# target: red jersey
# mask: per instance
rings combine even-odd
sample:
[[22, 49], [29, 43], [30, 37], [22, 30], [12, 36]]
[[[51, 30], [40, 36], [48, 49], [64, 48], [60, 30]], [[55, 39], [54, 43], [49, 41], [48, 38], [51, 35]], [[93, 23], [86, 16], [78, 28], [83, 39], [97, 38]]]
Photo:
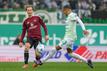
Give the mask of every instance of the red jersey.
[[23, 29], [21, 37], [20, 42], [22, 42], [24, 37], [25, 37], [26, 31], [27, 33], [27, 37], [29, 38], [30, 37], [35, 38], [41, 40], [42, 37], [41, 32], [41, 25], [44, 29], [45, 33], [46, 36], [48, 33], [47, 28], [45, 24], [42, 19], [38, 16], [32, 16], [32, 17], [25, 19], [25, 21], [23, 23]]

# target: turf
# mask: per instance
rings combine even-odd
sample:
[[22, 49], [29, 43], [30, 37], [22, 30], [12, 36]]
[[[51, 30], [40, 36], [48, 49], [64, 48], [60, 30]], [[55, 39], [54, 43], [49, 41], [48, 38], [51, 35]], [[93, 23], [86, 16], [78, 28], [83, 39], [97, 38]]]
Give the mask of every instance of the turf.
[[13, 63], [6, 62], [8, 63], [4, 62], [6, 63], [0, 63], [0, 71], [107, 71], [107, 63], [94, 63], [94, 67], [95, 65], [94, 69], [89, 68], [85, 63], [63, 63], [65, 62], [59, 63], [53, 63], [55, 62], [51, 63], [46, 63], [41, 66], [40, 66], [36, 68], [32, 68], [32, 63], [29, 63], [29, 68], [25, 69], [22, 69], [22, 67], [23, 63], [19, 62]]

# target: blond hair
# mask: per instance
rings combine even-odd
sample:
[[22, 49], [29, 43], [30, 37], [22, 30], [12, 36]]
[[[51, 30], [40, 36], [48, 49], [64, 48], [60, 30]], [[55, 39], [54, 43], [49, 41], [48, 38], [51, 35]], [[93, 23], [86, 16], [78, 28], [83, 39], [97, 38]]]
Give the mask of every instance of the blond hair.
[[34, 9], [32, 5], [26, 5], [25, 8], [26, 11], [27, 9], [27, 8], [31, 7], [34, 11]]

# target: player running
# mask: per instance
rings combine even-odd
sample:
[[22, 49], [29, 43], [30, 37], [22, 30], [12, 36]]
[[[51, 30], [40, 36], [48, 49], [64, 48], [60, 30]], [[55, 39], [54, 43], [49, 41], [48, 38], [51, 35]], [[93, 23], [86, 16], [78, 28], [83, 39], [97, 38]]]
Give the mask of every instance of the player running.
[[41, 57], [41, 55], [37, 53], [35, 52], [37, 52], [36, 49], [37, 45], [41, 42], [42, 37], [41, 32], [41, 25], [44, 29], [45, 33], [45, 39], [47, 42], [48, 38], [48, 32], [45, 24], [42, 19], [38, 16], [34, 16], [33, 13], [33, 7], [31, 5], [27, 5], [29, 6], [26, 6], [26, 11], [28, 15], [28, 18], [25, 19], [23, 23], [23, 29], [20, 41], [19, 46], [22, 47], [23, 43], [22, 43], [24, 36], [25, 38], [26, 31], [27, 33], [27, 40], [25, 45], [24, 56], [24, 63], [25, 63], [23, 67], [23, 68], [27, 68], [28, 66], [29, 53], [29, 49], [33, 47], [31, 46], [34, 46], [35, 53], [36, 57], [35, 55], [36, 60], [38, 60], [38, 62]]
[[63, 13], [67, 16], [66, 21], [66, 26], [65, 35], [63, 39], [59, 44], [59, 45], [55, 47], [57, 48], [53, 48], [51, 52], [50, 50], [50, 53], [45, 57], [41, 59], [39, 60], [41, 61], [35, 61], [36, 66], [35, 67], [42, 63], [43, 63], [54, 55], [56, 51], [60, 50], [63, 46], [64, 45], [66, 45], [66, 48], [69, 55], [75, 58], [77, 58], [88, 64], [89, 67], [93, 68], [93, 66], [91, 60], [87, 60], [87, 59], [83, 57], [78, 54], [77, 54], [72, 51], [71, 44], [72, 46], [77, 38], [76, 30], [76, 26], [77, 22], [79, 23], [83, 31], [84, 35], [86, 35], [86, 37], [89, 33], [85, 28], [84, 24], [83, 23], [78, 16], [74, 13], [72, 11], [70, 7], [71, 6], [64, 6], [63, 9]]

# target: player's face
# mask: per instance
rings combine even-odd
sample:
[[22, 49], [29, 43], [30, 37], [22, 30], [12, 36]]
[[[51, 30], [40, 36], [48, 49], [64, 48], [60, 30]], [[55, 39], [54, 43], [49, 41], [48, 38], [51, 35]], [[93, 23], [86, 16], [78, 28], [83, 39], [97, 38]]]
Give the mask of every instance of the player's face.
[[64, 8], [63, 11], [64, 14], [67, 15], [68, 15], [68, 8]]
[[33, 11], [32, 7], [28, 7], [26, 10], [28, 15], [32, 15], [33, 13]]

